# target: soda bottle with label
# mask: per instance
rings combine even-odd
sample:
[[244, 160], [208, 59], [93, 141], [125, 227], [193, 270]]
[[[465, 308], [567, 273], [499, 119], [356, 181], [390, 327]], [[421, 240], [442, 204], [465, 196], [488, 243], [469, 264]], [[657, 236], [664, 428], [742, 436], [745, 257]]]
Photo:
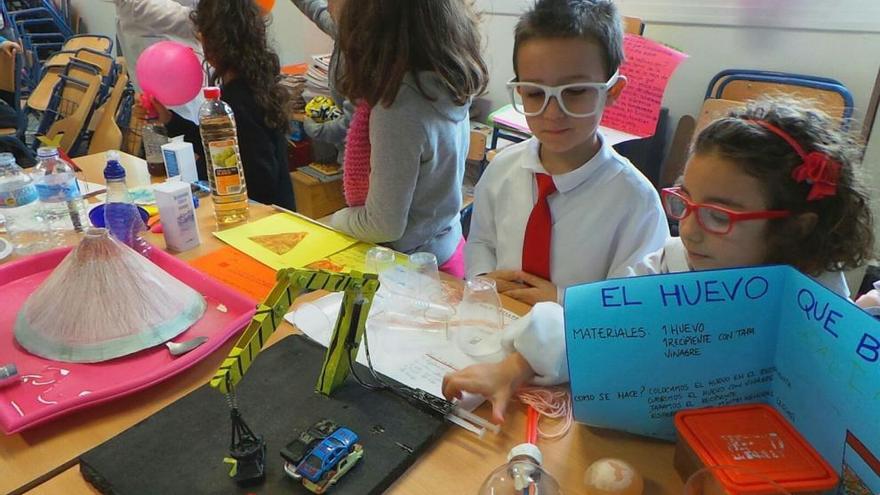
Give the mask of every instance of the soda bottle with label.
[[201, 107], [199, 115], [201, 137], [203, 141], [207, 171], [211, 187], [216, 221], [221, 225], [235, 224], [244, 221], [248, 218], [248, 201], [246, 183], [238, 145], [235, 117], [230, 106], [220, 99], [220, 87], [206, 87], [204, 91], [205, 102]]

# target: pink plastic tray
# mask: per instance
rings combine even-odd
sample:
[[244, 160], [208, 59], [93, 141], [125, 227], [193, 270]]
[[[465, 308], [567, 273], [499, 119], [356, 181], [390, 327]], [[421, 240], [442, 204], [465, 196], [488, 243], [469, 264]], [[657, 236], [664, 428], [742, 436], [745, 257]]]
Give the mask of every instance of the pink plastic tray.
[[[167, 379], [187, 369], [209, 355], [248, 324], [255, 311], [255, 302], [205, 275], [161, 250], [154, 247], [151, 260], [172, 275], [198, 291], [206, 298], [207, 310], [202, 319], [174, 340], [183, 341], [198, 336], [209, 336], [208, 341], [185, 355], [174, 358], [164, 345], [145, 350], [129, 356], [97, 364], [60, 363], [31, 355], [14, 341], [13, 327], [17, 312], [29, 296], [72, 249], [62, 248], [26, 258], [0, 267], [0, 366], [14, 362], [22, 378], [21, 383], [0, 389], [0, 428], [8, 435], [47, 422], [76, 410], [99, 404], [140, 390]], [[69, 295], [58, 304], [101, 304], [89, 299], [89, 288], [83, 287], [81, 293]]]

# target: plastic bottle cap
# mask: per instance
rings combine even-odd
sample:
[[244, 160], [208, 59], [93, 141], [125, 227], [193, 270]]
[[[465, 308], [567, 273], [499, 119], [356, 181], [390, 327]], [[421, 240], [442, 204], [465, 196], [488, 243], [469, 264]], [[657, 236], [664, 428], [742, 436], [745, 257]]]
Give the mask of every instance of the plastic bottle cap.
[[516, 446], [510, 451], [507, 458], [509, 462], [516, 457], [521, 456], [531, 457], [538, 465], [541, 465], [543, 461], [542, 453], [536, 445], [529, 443], [524, 443]]
[[59, 155], [57, 148], [53, 147], [40, 147], [37, 151], [38, 158], [45, 158], [54, 157]]
[[203, 94], [206, 99], [219, 99], [221, 95], [221, 91], [219, 87], [212, 86], [210, 87], [205, 87], [203, 90]]
[[126, 175], [126, 172], [124, 168], [119, 162], [118, 160], [110, 158], [108, 161], [103, 173], [105, 180], [116, 180], [125, 179]]

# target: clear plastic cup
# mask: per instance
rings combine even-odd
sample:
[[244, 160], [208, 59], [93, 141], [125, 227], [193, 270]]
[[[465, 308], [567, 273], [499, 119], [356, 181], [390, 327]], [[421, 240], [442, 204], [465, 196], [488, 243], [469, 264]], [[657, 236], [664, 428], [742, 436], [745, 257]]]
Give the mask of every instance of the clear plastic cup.
[[442, 290], [442, 286], [439, 275], [438, 262], [436, 257], [433, 253], [423, 252], [418, 252], [410, 255], [409, 260], [412, 271], [412, 279], [413, 283], [408, 285], [416, 290], [415, 294], [418, 299], [429, 302], [438, 300], [439, 295]]
[[495, 361], [504, 356], [501, 347], [501, 337], [503, 325], [503, 312], [501, 303], [494, 280], [486, 277], [476, 277], [466, 282], [462, 301], [458, 309], [458, 346], [465, 354], [482, 361]]
[[447, 325], [446, 329], [448, 335], [448, 324], [454, 317], [455, 311], [446, 300], [443, 283], [440, 277], [437, 258], [433, 253], [423, 252], [411, 254], [409, 258], [412, 279], [409, 285], [414, 291], [414, 295], [424, 319], [429, 322], [440, 322]]
[[394, 251], [385, 247], [376, 246], [369, 249], [366, 254], [365, 259], [365, 265], [367, 272], [376, 274], [381, 277], [386, 272], [395, 266], [396, 256]]

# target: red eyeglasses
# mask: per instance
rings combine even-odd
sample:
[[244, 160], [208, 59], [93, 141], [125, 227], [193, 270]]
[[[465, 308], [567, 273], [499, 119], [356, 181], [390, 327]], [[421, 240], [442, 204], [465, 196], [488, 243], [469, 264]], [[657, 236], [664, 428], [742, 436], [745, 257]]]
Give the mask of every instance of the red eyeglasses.
[[732, 210], [716, 205], [695, 203], [682, 193], [680, 186], [671, 188], [664, 188], [661, 192], [664, 208], [668, 216], [679, 221], [687, 217], [690, 213], [695, 212], [699, 225], [707, 231], [716, 234], [724, 235], [729, 233], [736, 222], [749, 220], [782, 218], [790, 216], [791, 212], [787, 210], [773, 210], [742, 212]]

